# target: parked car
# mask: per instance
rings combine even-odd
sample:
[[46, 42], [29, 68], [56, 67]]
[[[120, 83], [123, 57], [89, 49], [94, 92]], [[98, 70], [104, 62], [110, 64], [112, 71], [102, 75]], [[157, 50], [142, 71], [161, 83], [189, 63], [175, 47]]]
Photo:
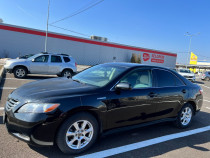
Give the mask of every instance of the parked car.
[[14, 73], [14, 76], [17, 78], [24, 78], [28, 75], [26, 74], [41, 74], [54, 75], [63, 76], [68, 77], [66, 76], [72, 77], [73, 74], [77, 72], [77, 63], [76, 63], [74, 58], [65, 54], [57, 54], [39, 53], [41, 54], [37, 54], [26, 59], [15, 59], [7, 60], [6, 65], [5, 63], [4, 68], [10, 73]]
[[28, 54], [23, 56], [17, 57], [17, 59], [27, 59], [35, 54]]
[[8, 100], [5, 106], [5, 117], [3, 119], [10, 134], [30, 144], [37, 145], [51, 145], [56, 144], [62, 152], [70, 154], [77, 154], [83, 152], [93, 145], [100, 134], [113, 129], [138, 124], [142, 125], [155, 123], [163, 121], [172, 121], [178, 128], [185, 128], [189, 126], [193, 117], [201, 108], [203, 100], [202, 90], [200, 86], [192, 83], [174, 71], [166, 68], [130, 63], [108, 63], [95, 66], [85, 70], [77, 74], [72, 78], [56, 78], [33, 82], [26, 84], [15, 90], [8, 96]]
[[201, 79], [206, 81], [210, 81], [210, 71], [207, 71], [201, 74]]
[[187, 69], [177, 69], [177, 72], [181, 75], [185, 77], [187, 79], [193, 82], [195, 82], [195, 78], [196, 80], [195, 75], [194, 73]]

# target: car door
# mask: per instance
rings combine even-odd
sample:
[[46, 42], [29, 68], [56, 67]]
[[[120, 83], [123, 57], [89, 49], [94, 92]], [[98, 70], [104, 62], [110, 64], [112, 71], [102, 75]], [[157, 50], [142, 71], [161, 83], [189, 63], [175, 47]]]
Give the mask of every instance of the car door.
[[106, 104], [107, 108], [107, 121], [108, 125], [110, 128], [114, 128], [128, 125], [137, 124], [143, 122], [150, 121], [155, 119], [156, 107], [156, 102], [158, 101], [155, 96], [156, 90], [153, 86], [153, 77], [151, 71], [152, 70], [147, 69], [141, 70], [143, 69], [139, 69], [131, 72], [127, 75], [122, 78], [119, 82], [126, 82], [130, 84], [131, 84], [132, 88], [131, 90], [123, 90], [117, 91], [113, 88], [109, 93], [107, 96], [109, 97], [104, 103]]
[[55, 75], [60, 73], [62, 68], [62, 62], [63, 62], [61, 58], [61, 56], [55, 55], [51, 55], [51, 57], [49, 67], [49, 74]]
[[157, 97], [159, 101], [157, 105], [157, 114], [160, 115], [156, 118], [158, 119], [176, 116], [180, 108], [183, 104], [184, 102], [184, 98], [186, 98], [187, 92], [188, 90], [186, 86], [183, 82], [183, 81], [179, 79], [176, 75], [169, 70], [161, 69], [154, 69], [153, 72], [153, 74], [155, 74], [156, 81]]
[[29, 69], [30, 73], [35, 74], [48, 74], [49, 64], [48, 65], [49, 59], [49, 55], [41, 55], [35, 58], [31, 61], [30, 60], [30, 65]]

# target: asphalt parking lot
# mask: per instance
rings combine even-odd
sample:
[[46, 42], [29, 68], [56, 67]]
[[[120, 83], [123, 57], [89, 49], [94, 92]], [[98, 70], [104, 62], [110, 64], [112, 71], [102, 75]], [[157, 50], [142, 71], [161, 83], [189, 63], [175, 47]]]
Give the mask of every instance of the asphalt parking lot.
[[[145, 127], [137, 128], [110, 134], [102, 136], [94, 146], [89, 150], [87, 152], [76, 156], [79, 157], [81, 156], [86, 157], [102, 157], [106, 155], [108, 157], [120, 158], [125, 157], [132, 157], [136, 158], [143, 157], [170, 157], [195, 158], [193, 157], [205, 158], [210, 157], [210, 82], [204, 81], [197, 79], [197, 84], [201, 85], [204, 91], [204, 100], [201, 112], [196, 115], [193, 119], [193, 121], [190, 127], [186, 129], [178, 129], [170, 123], [162, 123]], [[31, 75], [24, 79], [17, 79], [13, 77], [13, 74], [6, 74], [3, 78], [0, 87], [0, 157], [48, 157], [67, 157], [69, 158], [74, 156], [64, 155], [57, 147], [36, 147], [30, 146], [8, 134], [4, 124], [2, 123], [2, 119], [3, 109], [8, 95], [15, 89], [26, 83], [38, 80], [55, 77], [57, 76], [49, 76]]]

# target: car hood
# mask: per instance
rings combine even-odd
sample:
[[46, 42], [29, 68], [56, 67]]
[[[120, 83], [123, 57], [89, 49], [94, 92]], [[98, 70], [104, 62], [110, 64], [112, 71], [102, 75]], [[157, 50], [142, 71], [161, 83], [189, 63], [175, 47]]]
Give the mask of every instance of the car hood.
[[185, 76], [196, 76], [192, 73], [185, 73], [179, 72], [180, 75]]
[[71, 80], [73, 79], [63, 78], [65, 77], [61, 78], [47, 79], [44, 80], [32, 82], [24, 85], [18, 88], [12, 92], [11, 97], [18, 100], [21, 99], [30, 101], [53, 98], [58, 97], [66, 97], [82, 95], [91, 93], [91, 91], [95, 90], [97, 87], [81, 83]]
[[6, 61], [8, 62], [7, 63], [22, 62], [24, 62], [28, 60], [26, 59], [10, 59]]

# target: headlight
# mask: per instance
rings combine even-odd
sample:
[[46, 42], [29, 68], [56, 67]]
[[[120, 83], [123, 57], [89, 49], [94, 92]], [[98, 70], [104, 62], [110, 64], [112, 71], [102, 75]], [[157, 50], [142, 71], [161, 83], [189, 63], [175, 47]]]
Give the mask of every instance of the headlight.
[[56, 109], [60, 104], [54, 103], [28, 103], [24, 105], [18, 110], [18, 113], [45, 113], [50, 112]]

